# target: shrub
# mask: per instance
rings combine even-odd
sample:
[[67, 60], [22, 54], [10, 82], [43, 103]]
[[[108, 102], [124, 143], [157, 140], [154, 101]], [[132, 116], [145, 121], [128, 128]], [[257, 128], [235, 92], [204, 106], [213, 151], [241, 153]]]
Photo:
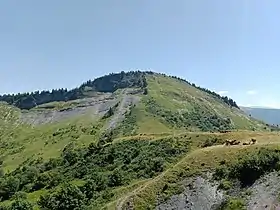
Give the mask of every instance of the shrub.
[[3, 169], [2, 169], [0, 165], [0, 178], [5, 176], [3, 175], [5, 174]]
[[25, 192], [20, 191], [16, 192], [13, 196], [13, 199], [27, 199], [27, 193]]
[[230, 164], [217, 167], [214, 174], [214, 179], [221, 179], [225, 178], [230, 179], [236, 179], [240, 181], [243, 187], [248, 186], [252, 184], [265, 173], [280, 169], [279, 165], [280, 155], [280, 150], [276, 149], [269, 149], [261, 148], [257, 153], [256, 151], [247, 154], [241, 157], [235, 162]]
[[215, 145], [217, 142], [218, 144], [218, 138], [209, 138], [200, 146], [203, 147], [207, 147]]
[[4, 200], [11, 198], [19, 189], [20, 180], [12, 176], [4, 179], [0, 180], [0, 197], [3, 201]]
[[[59, 158], [53, 158], [46, 163], [34, 162], [30, 161], [23, 164], [30, 167], [23, 167], [21, 166], [10, 174], [5, 175], [0, 181], [0, 197], [4, 200], [10, 199], [16, 192], [21, 191], [30, 192], [44, 188], [49, 189], [57, 186], [64, 182], [67, 183], [77, 178], [81, 179], [86, 181], [84, 185], [75, 190], [74, 187], [63, 187], [63, 190], [41, 197], [39, 203], [42, 208], [49, 209], [68, 208], [61, 198], [62, 195], [70, 198], [77, 195], [78, 199], [73, 205], [80, 202], [87, 206], [89, 201], [97, 200], [99, 204], [112, 196], [112, 188], [124, 185], [138, 179], [145, 178], [152, 178], [165, 169], [165, 165], [174, 161], [182, 154], [188, 151], [190, 142], [179, 138], [167, 138], [153, 141], [147, 140], [136, 140], [122, 141], [112, 144], [100, 145], [93, 143], [87, 147], [76, 149], [73, 143], [67, 145]], [[30, 177], [33, 173], [34, 177], [28, 181], [27, 177]], [[74, 194], [69, 193], [71, 190]], [[58, 206], [54, 206], [56, 202]]]
[[125, 183], [125, 181], [124, 174], [122, 170], [118, 168], [116, 168], [109, 176], [109, 181], [108, 185], [111, 187], [119, 186]]
[[0, 205], [0, 210], [9, 210], [9, 207], [8, 206]]
[[59, 209], [70, 210], [83, 210], [85, 206], [86, 197], [85, 196], [80, 190], [77, 186], [70, 184], [65, 184], [59, 191], [54, 193], [55, 194], [48, 194], [44, 196], [41, 196], [38, 202], [38, 204], [41, 208], [46, 209], [61, 210]]
[[8, 209], [13, 210], [33, 210], [33, 206], [29, 201], [21, 199], [16, 199], [13, 203], [12, 201], [11, 207]]
[[228, 200], [224, 201], [221, 205], [217, 210], [246, 210], [245, 204], [244, 200], [243, 200], [239, 198], [229, 198]]
[[232, 188], [232, 182], [228, 180], [223, 179], [220, 184], [218, 188], [224, 190], [228, 190]]
[[241, 181], [242, 185], [245, 186], [251, 185], [256, 180], [262, 175], [275, 169], [279, 169], [280, 151], [278, 150], [274, 150], [262, 149], [257, 153], [249, 154], [240, 160], [235, 164], [231, 166], [228, 177], [232, 178], [236, 178]]
[[221, 166], [216, 167], [213, 177], [214, 179], [219, 180], [227, 177], [228, 175], [228, 170], [226, 166], [223, 165]]
[[88, 200], [91, 200], [89, 199], [93, 198], [94, 194], [96, 193], [97, 187], [96, 182], [95, 184], [94, 180], [87, 180], [85, 184], [81, 187], [81, 190]]

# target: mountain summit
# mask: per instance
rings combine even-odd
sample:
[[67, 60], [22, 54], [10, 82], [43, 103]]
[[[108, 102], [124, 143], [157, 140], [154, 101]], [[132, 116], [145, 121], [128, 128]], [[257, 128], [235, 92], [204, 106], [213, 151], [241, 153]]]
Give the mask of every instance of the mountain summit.
[[87, 81], [79, 87], [71, 90], [61, 89], [12, 95], [6, 95], [0, 96], [0, 101], [4, 101], [23, 110], [24, 109], [30, 110], [30, 112], [34, 114], [31, 110], [40, 109], [42, 114], [44, 110], [46, 111], [62, 107], [67, 108], [72, 112], [77, 108], [83, 106], [85, 109], [95, 105], [94, 99], [102, 100], [110, 108], [107, 97], [114, 97], [115, 101], [127, 100], [127, 97], [133, 97], [138, 103], [133, 103], [134, 107], [129, 107], [129, 112], [136, 118], [135, 125], [141, 131], [141, 122], [146, 121], [145, 124], [149, 123], [150, 119], [152, 121], [151, 128], [156, 125], [162, 126], [166, 129], [174, 128], [192, 130], [198, 130], [206, 131], [226, 129], [256, 129], [260, 127], [260, 123], [247, 117], [239, 108], [235, 101], [225, 96], [221, 96], [214, 92], [204, 88], [199, 87], [183, 79], [177, 77], [151, 72], [138, 72], [124, 72], [111, 74], [92, 80]]

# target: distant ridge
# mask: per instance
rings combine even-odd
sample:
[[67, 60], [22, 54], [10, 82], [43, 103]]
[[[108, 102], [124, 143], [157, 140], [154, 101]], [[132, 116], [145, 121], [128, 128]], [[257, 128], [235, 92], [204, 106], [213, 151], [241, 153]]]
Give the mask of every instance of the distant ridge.
[[276, 108], [267, 107], [257, 106], [252, 106], [248, 107], [240, 106], [241, 110], [245, 111], [248, 115], [250, 115], [255, 118], [263, 121], [269, 124], [279, 125], [280, 123], [280, 109]]
[[275, 107], [263, 106], [241, 106], [239, 107], [250, 108], [254, 108], [267, 109], [280, 109], [280, 108]]

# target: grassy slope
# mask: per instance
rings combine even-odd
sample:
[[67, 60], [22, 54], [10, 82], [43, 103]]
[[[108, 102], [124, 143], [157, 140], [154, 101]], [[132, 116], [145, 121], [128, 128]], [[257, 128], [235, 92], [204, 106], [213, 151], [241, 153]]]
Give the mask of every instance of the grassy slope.
[[[93, 122], [88, 116], [81, 116], [56, 123], [43, 125], [35, 127], [18, 123], [17, 120], [19, 113], [15, 108], [3, 104], [0, 108], [1, 111], [6, 112], [6, 110], [13, 110], [13, 117], [10, 113], [9, 119], [1, 119], [1, 126], [2, 130], [1, 135], [1, 141], [2, 143], [0, 148], [1, 156], [4, 160], [4, 171], [11, 171], [17, 167], [22, 163], [30, 159], [42, 158], [46, 160], [52, 157], [56, 157], [60, 155], [62, 150], [68, 143], [73, 142], [81, 146], [86, 145], [98, 139], [102, 127], [105, 121]], [[4, 125], [6, 129], [3, 129]]]
[[147, 108], [149, 99], [153, 99], [162, 109], [167, 110], [172, 114], [178, 116], [183, 112], [195, 112], [193, 109], [202, 110], [204, 116], [208, 117], [212, 115], [216, 115], [223, 119], [226, 118], [230, 118], [232, 123], [232, 128], [239, 130], [263, 130], [264, 124], [255, 120], [248, 118], [245, 113], [235, 108], [231, 108], [219, 100], [208, 94], [195, 88], [194, 87], [176, 79], [160, 75], [147, 75], [148, 89], [148, 95], [143, 97], [142, 101], [132, 110], [132, 116], [127, 123], [133, 123], [137, 124], [135, 133], [145, 133], [180, 132], [188, 130], [189, 131], [196, 131], [201, 129], [194, 126], [179, 126], [166, 121], [162, 116], [151, 113]]
[[[1, 111], [0, 120], [0, 158], [3, 162], [2, 166], [5, 172], [7, 173], [12, 171], [21, 165], [28, 165], [28, 161], [41, 159], [45, 160], [60, 156], [64, 147], [71, 142], [73, 142], [78, 146], [84, 147], [90, 143], [98, 140], [106, 120], [101, 120], [94, 123], [90, 117], [82, 116], [62, 121], [58, 123], [42, 125], [37, 127], [34, 127], [20, 123], [18, 119], [20, 114], [19, 110], [11, 106], [4, 104], [0, 104], [0, 113]], [[27, 194], [27, 199], [35, 204], [39, 197], [48, 191], [44, 189]], [[11, 201], [5, 201], [2, 205], [9, 205]]]
[[[187, 154], [175, 165], [168, 166], [167, 170], [153, 180], [144, 180], [136, 181], [127, 186], [120, 187], [115, 189], [116, 192], [114, 197], [107, 207], [111, 208], [123, 200], [125, 200], [131, 196], [130, 192], [136, 189], [137, 194], [135, 205], [141, 207], [146, 207], [153, 203], [153, 199], [156, 194], [166, 182], [177, 180], [181, 173], [188, 174], [194, 173], [188, 169], [193, 166], [198, 167], [201, 161], [205, 161], [206, 165], [202, 169], [209, 168], [211, 164], [216, 164], [219, 160], [209, 154], [206, 149], [200, 149], [200, 145], [204, 143], [207, 139], [212, 139], [218, 137], [220, 143], [229, 138], [246, 139], [257, 136], [259, 142], [277, 142], [278, 135], [273, 133], [237, 132], [227, 134], [211, 133], [201, 133], [197, 127], [181, 127], [166, 121], [161, 116], [150, 113], [147, 107], [147, 101], [152, 98], [162, 107], [172, 113], [178, 114], [182, 110], [193, 110], [195, 107], [205, 111], [205, 115], [215, 113], [223, 118], [228, 117], [232, 119], [233, 124], [235, 129], [262, 129], [263, 125], [256, 121], [248, 119], [242, 112], [234, 108], [231, 108], [206, 93], [199, 90], [181, 81], [160, 75], [147, 75], [148, 89], [148, 93], [136, 107], [132, 108], [131, 113], [121, 125], [121, 131], [118, 137], [113, 143], [125, 140], [129, 141], [132, 139], [141, 139], [157, 141], [163, 138], [172, 137], [176, 137], [187, 142], [191, 141], [192, 147], [192, 152]], [[4, 160], [4, 167], [5, 171], [11, 171], [29, 159], [33, 159], [42, 158], [46, 160], [52, 157], [56, 157], [60, 155], [63, 148], [70, 142], [74, 142], [81, 146], [86, 145], [98, 139], [105, 121], [94, 122], [85, 116], [81, 116], [77, 118], [52, 124], [35, 127], [19, 124], [17, 120], [19, 114], [19, 110], [9, 106], [1, 104], [0, 110], [1, 114], [1, 143], [0, 152], [1, 156]], [[239, 154], [234, 151], [239, 151], [239, 147], [233, 150], [229, 150], [226, 148], [214, 147], [212, 152], [217, 152], [217, 158], [224, 158], [223, 154], [229, 157]], [[43, 105], [39, 108], [57, 108], [74, 107], [76, 103], [68, 102], [64, 104], [58, 103], [50, 104], [46, 107]], [[45, 193], [45, 190], [41, 190], [28, 194], [28, 200], [35, 202], [41, 194]], [[174, 193], [171, 189], [168, 195]], [[197, 133], [189, 133], [189, 131], [194, 131]]]
[[[157, 195], [168, 197], [178, 191], [180, 182], [185, 176], [190, 176], [196, 173], [215, 168], [223, 160], [230, 162], [234, 160], [241, 155], [260, 147], [273, 147], [279, 144], [279, 134], [266, 131], [263, 129], [265, 125], [261, 122], [247, 117], [245, 113], [235, 108], [231, 108], [212, 96], [193, 87], [181, 81], [160, 75], [147, 75], [148, 89], [148, 94], [137, 107], [133, 109], [132, 114], [137, 125], [137, 135], [133, 137], [127, 137], [128, 141], [130, 138], [145, 139], [149, 138], [155, 140], [163, 137], [159, 134], [170, 136], [183, 138], [187, 141], [191, 139], [193, 146], [192, 152], [188, 153], [176, 164], [171, 166], [165, 171], [154, 179], [147, 181], [140, 186], [113, 202], [104, 207], [104, 209], [110, 209], [121, 208], [125, 206], [127, 202], [133, 200], [135, 209], [146, 209], [154, 206]], [[147, 111], [145, 101], [151, 97], [159, 104], [165, 108], [175, 113], [183, 109], [191, 110], [198, 105], [200, 109], [206, 109], [210, 114], [215, 113], [223, 118], [227, 117], [231, 119], [234, 126], [235, 132], [225, 134], [200, 132], [197, 128], [185, 128], [173, 126], [166, 122], [159, 116], [153, 115]], [[250, 147], [242, 146], [230, 147], [216, 146], [201, 149], [199, 146], [208, 139], [214, 138], [219, 137], [221, 142], [227, 139], [237, 139], [246, 142], [253, 138], [257, 138], [258, 144]], [[162, 189], [167, 183], [168, 189], [163, 192]], [[187, 131], [195, 131], [194, 133]]]
[[[241, 145], [229, 147], [221, 145], [212, 146], [204, 148], [198, 148], [194, 146], [192, 151], [188, 153], [181, 159], [158, 176], [153, 179], [146, 182], [145, 183], [116, 201], [114, 207], [108, 206], [108, 209], [113, 209], [116, 207], [120, 209], [124, 208], [128, 202], [132, 202], [135, 209], [154, 209], [157, 198], [161, 196], [164, 200], [172, 195], [179, 193], [181, 189], [180, 186], [184, 178], [205, 172], [214, 169], [220, 165], [221, 161], [225, 161], [226, 163], [230, 163], [246, 154], [256, 151], [260, 148], [280, 148], [279, 133], [238, 131], [240, 132], [233, 132], [229, 134], [208, 134], [209, 136], [214, 135], [221, 135], [221, 139], [238, 139], [242, 142], [246, 142], [252, 138], [256, 138], [259, 142], [255, 145], [251, 146], [245, 146]], [[197, 139], [193, 139], [193, 142], [197, 142], [202, 136]]]
[[[114, 209], [122, 204], [124, 204], [132, 198], [134, 201], [135, 209], [147, 209], [150, 205], [150, 207], [154, 206], [156, 196], [160, 194], [161, 196], [168, 197], [180, 191], [180, 181], [185, 177], [193, 175], [216, 167], [222, 160], [226, 160], [228, 162], [233, 161], [240, 156], [259, 147], [276, 147], [280, 142], [278, 133], [264, 132], [259, 132], [240, 131], [223, 134], [219, 133], [208, 133], [204, 132], [190, 133], [187, 132], [173, 137], [179, 138], [183, 142], [191, 142], [192, 149], [178, 160], [176, 164], [169, 165], [164, 172], [153, 179], [142, 180], [136, 181], [127, 186], [119, 187], [114, 190], [114, 196], [110, 202], [102, 208], [107, 209]], [[256, 138], [258, 144], [254, 146], [236, 146], [232, 147], [216, 146], [201, 148], [201, 145], [208, 139], [212, 139], [214, 138], [218, 138], [218, 144], [228, 139], [238, 139], [244, 142], [248, 141], [252, 138]], [[28, 194], [28, 199], [34, 202], [38, 199], [40, 195], [46, 193], [46, 190], [41, 190]], [[166, 135], [150, 135], [142, 136], [143, 139], [151, 139], [154, 141], [167, 137]], [[161, 191], [166, 184], [169, 188], [164, 191]], [[131, 137], [131, 139], [136, 139], [136, 137]], [[129, 137], [125, 140], [130, 141]], [[101, 209], [100, 205], [97, 209]], [[5, 202], [7, 205], [9, 202]]]

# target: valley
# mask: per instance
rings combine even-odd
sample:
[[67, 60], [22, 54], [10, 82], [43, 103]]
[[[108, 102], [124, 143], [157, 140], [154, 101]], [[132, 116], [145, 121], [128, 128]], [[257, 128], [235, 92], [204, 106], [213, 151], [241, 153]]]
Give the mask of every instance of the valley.
[[[269, 209], [280, 204], [279, 192], [280, 134], [277, 128], [251, 117], [241, 110], [233, 100], [197, 86], [179, 78], [151, 72], [122, 72], [105, 76], [85, 83], [73, 90], [1, 96], [0, 113], [0, 187], [1, 209], [15, 209], [19, 206], [24, 206], [22, 209], [165, 209]], [[236, 145], [225, 145], [228, 140], [241, 141]], [[245, 145], [253, 139], [257, 140], [255, 144]]]

